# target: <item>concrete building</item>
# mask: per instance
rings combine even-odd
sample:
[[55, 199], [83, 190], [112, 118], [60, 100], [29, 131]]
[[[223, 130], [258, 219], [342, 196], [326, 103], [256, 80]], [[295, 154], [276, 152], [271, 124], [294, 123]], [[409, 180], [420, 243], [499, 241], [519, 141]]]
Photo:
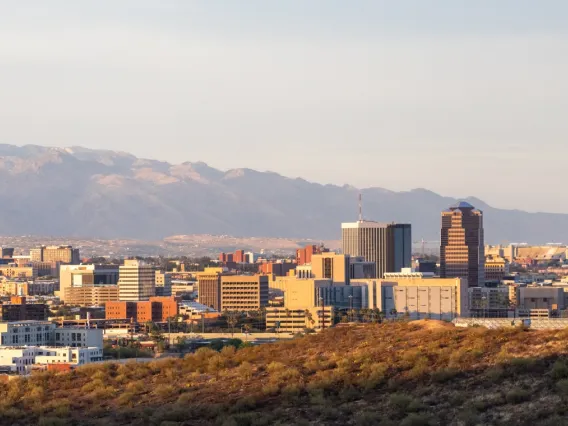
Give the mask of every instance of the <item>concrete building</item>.
[[498, 256], [486, 256], [485, 259], [484, 269], [485, 271], [485, 281], [500, 282], [503, 278], [509, 274], [509, 263], [504, 257]]
[[556, 286], [526, 286], [524, 287], [516, 287], [516, 293], [517, 305], [519, 309], [531, 310], [540, 309], [545, 309], [551, 311], [555, 310], [556, 311], [566, 309], [566, 300], [564, 288]]
[[359, 256], [376, 264], [376, 273], [374, 278], [382, 278], [384, 273], [400, 271], [403, 268], [411, 267], [411, 226], [408, 224], [383, 223], [360, 220], [353, 223], [342, 223], [342, 243], [343, 253], [353, 256]]
[[457, 316], [469, 316], [468, 303], [467, 281], [459, 278], [444, 279], [425, 275], [421, 273], [406, 271], [402, 273], [387, 273], [384, 280], [352, 280], [351, 287], [361, 287], [361, 307], [367, 309], [378, 309], [388, 318], [407, 314], [411, 319], [428, 318], [448, 320]]
[[246, 311], [257, 310], [268, 305], [268, 300], [269, 280], [267, 276], [252, 276], [236, 275], [234, 276], [221, 276], [221, 311]]
[[14, 248], [3, 247], [1, 248], [0, 249], [0, 257], [3, 259], [12, 259], [14, 255]]
[[8, 369], [9, 371], [23, 375], [31, 373], [33, 368], [39, 366], [45, 366], [53, 364], [69, 364], [75, 366], [84, 365], [93, 362], [103, 361], [103, 351], [102, 347], [92, 347], [82, 348], [76, 347], [26, 346], [18, 347], [0, 347], [0, 366], [4, 370]]
[[82, 347], [103, 347], [103, 330], [99, 329], [64, 327], [57, 328], [54, 323], [46, 321], [17, 321], [13, 322], [0, 322], [0, 346], [43, 346], [47, 345], [61, 347], [59, 346]]
[[350, 255], [340, 254], [332, 252], [327, 252], [325, 253], [311, 255], [311, 269], [314, 278], [321, 279], [330, 279], [332, 282], [337, 283], [349, 284], [350, 276]]
[[21, 266], [15, 263], [6, 264], [0, 265], [0, 275], [12, 279], [17, 278], [24, 279], [28, 279], [32, 280], [37, 278], [38, 274], [37, 268], [31, 265]]
[[510, 305], [509, 294], [509, 287], [501, 286], [503, 287], [470, 287], [468, 290], [468, 303], [471, 316], [480, 317], [507, 317], [508, 315]]
[[105, 305], [105, 319], [130, 319], [135, 322], [140, 323], [145, 323], [150, 321], [155, 322], [165, 322], [172, 318], [176, 317], [179, 313], [179, 299], [172, 297], [152, 297], [147, 301], [130, 302], [126, 301], [110, 302]]
[[69, 245], [63, 245], [61, 246], [42, 246], [31, 250], [30, 255], [32, 262], [59, 262], [63, 264], [80, 264], [80, 254], [78, 249], [73, 249], [73, 247]]
[[176, 280], [172, 279], [171, 290], [171, 296], [177, 297], [186, 296], [193, 297], [191, 298], [197, 297], [197, 281], [181, 280]]
[[167, 272], [160, 271], [156, 271], [155, 276], [155, 286], [156, 296], [168, 297], [172, 296], [172, 274]]
[[[117, 285], [119, 277], [119, 267], [115, 265], [61, 265], [59, 270], [60, 290], [54, 294], [59, 297], [61, 301], [66, 302], [66, 289], [72, 288], [93, 287], [103, 287], [107, 288], [106, 293], [111, 296], [113, 288], [109, 286]], [[99, 292], [95, 290], [86, 290], [84, 293], [85, 297], [90, 291], [94, 295], [98, 294], [102, 295], [106, 294], [104, 289]], [[71, 292], [68, 294], [72, 294], [81, 297], [81, 292]]]
[[266, 309], [266, 328], [275, 330], [279, 332], [287, 332], [292, 333], [301, 332], [307, 329], [320, 330], [324, 328], [328, 328], [333, 325], [334, 311], [333, 306], [319, 306], [316, 307], [292, 309], [279, 307]]
[[470, 287], [479, 287], [485, 285], [485, 274], [484, 263], [485, 259], [484, 248], [483, 213], [466, 202], [460, 202], [442, 212], [441, 244], [440, 251], [440, 277], [445, 278], [465, 278]]
[[127, 259], [119, 268], [119, 297], [121, 301], [144, 301], [148, 300], [155, 295], [155, 267], [143, 264], [141, 261]]
[[119, 290], [118, 285], [87, 285], [79, 287], [68, 287], [64, 289], [63, 299], [67, 305], [82, 306], [100, 306], [106, 303], [111, 302], [119, 301]]
[[1, 321], [29, 321], [27, 320], [42, 321], [47, 320], [49, 312], [49, 310], [46, 304], [33, 303], [31, 304], [26, 303], [26, 297], [12, 296], [10, 303], [6, 303], [0, 304], [0, 315]]
[[287, 276], [291, 270], [295, 269], [296, 264], [288, 261], [277, 261], [273, 262], [263, 262], [258, 265], [258, 270], [260, 274], [268, 275], [283, 276]]
[[329, 250], [322, 246], [312, 245], [308, 245], [296, 251], [296, 264], [299, 265], [311, 264], [312, 260], [312, 256], [315, 254], [321, 254], [326, 252]]
[[198, 277], [198, 302], [216, 311], [221, 311], [221, 275], [217, 273], [211, 274], [200, 274]]

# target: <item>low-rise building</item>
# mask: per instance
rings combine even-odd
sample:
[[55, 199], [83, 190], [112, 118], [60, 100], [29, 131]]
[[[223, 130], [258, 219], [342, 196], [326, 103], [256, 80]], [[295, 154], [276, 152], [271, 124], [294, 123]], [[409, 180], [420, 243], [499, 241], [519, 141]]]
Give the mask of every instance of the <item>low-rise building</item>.
[[411, 319], [429, 318], [446, 320], [450, 320], [456, 317], [469, 315], [468, 304], [468, 286], [466, 280], [458, 278], [439, 278], [421, 273], [406, 270], [401, 273], [384, 273], [384, 280], [358, 280], [352, 281], [352, 285], [362, 287], [361, 304], [368, 309], [379, 309], [387, 318], [406, 315]]
[[47, 321], [16, 321], [12, 322], [0, 322], [0, 346], [47, 346], [92, 347], [103, 347], [103, 330], [99, 329], [67, 327], [57, 327], [54, 323]]
[[333, 324], [334, 310], [333, 306], [319, 306], [301, 309], [291, 309], [284, 307], [266, 308], [266, 325], [267, 329], [273, 329], [277, 331], [294, 333], [298, 332], [302, 332], [307, 329], [320, 330], [324, 328], [330, 328]]
[[11, 371], [22, 375], [30, 373], [33, 368], [39, 366], [45, 366], [53, 364], [68, 364], [76, 366], [82, 365], [103, 360], [103, 351], [102, 347], [62, 347], [40, 346], [18, 346], [14, 347], [0, 347], [0, 366]]
[[108, 302], [105, 307], [105, 319], [128, 319], [140, 323], [151, 322], [164, 322], [171, 318], [176, 317], [179, 313], [179, 298], [171, 297], [151, 297], [149, 301], [131, 302], [122, 301], [114, 302]]

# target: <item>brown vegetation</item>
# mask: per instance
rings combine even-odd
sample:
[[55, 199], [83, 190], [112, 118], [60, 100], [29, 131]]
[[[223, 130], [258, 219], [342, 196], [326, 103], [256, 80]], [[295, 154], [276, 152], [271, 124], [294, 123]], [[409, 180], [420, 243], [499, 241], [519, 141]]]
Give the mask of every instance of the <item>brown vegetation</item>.
[[284, 342], [236, 350], [229, 346], [218, 352], [205, 347], [182, 359], [171, 359], [146, 363], [109, 364], [86, 366], [67, 374], [46, 372], [0, 386], [0, 424], [85, 425], [271, 425], [276, 424], [385, 425], [554, 425], [565, 424], [568, 411], [568, 331], [488, 330], [481, 328], [458, 329], [434, 322], [427, 321], [419, 323], [389, 323], [331, 329], [319, 334]]

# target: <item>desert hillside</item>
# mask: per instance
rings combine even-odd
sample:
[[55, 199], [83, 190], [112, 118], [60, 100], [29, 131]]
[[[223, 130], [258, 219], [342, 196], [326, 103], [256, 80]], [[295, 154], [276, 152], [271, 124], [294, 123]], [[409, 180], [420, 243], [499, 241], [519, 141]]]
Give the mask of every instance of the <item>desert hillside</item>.
[[420, 321], [411, 323], [393, 323], [334, 328], [317, 335], [279, 343], [236, 350], [227, 346], [219, 352], [204, 348], [184, 358], [145, 363], [109, 364], [82, 367], [69, 374], [40, 373], [28, 379], [15, 380], [0, 387], [0, 423], [7, 425], [212, 425], [399, 425], [408, 426], [433, 425], [567, 425], [568, 405], [568, 331], [490, 330], [482, 328], [457, 329], [450, 325], [434, 321]]

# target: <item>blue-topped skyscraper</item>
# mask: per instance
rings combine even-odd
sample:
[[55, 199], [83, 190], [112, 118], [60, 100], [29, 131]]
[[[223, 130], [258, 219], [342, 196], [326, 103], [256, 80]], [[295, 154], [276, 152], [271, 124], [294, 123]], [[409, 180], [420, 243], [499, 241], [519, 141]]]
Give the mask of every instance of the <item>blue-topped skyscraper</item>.
[[484, 286], [485, 280], [484, 266], [485, 261], [484, 244], [483, 213], [468, 203], [461, 201], [442, 212], [441, 244], [440, 251], [440, 274], [442, 278], [462, 278], [467, 279], [469, 287]]

